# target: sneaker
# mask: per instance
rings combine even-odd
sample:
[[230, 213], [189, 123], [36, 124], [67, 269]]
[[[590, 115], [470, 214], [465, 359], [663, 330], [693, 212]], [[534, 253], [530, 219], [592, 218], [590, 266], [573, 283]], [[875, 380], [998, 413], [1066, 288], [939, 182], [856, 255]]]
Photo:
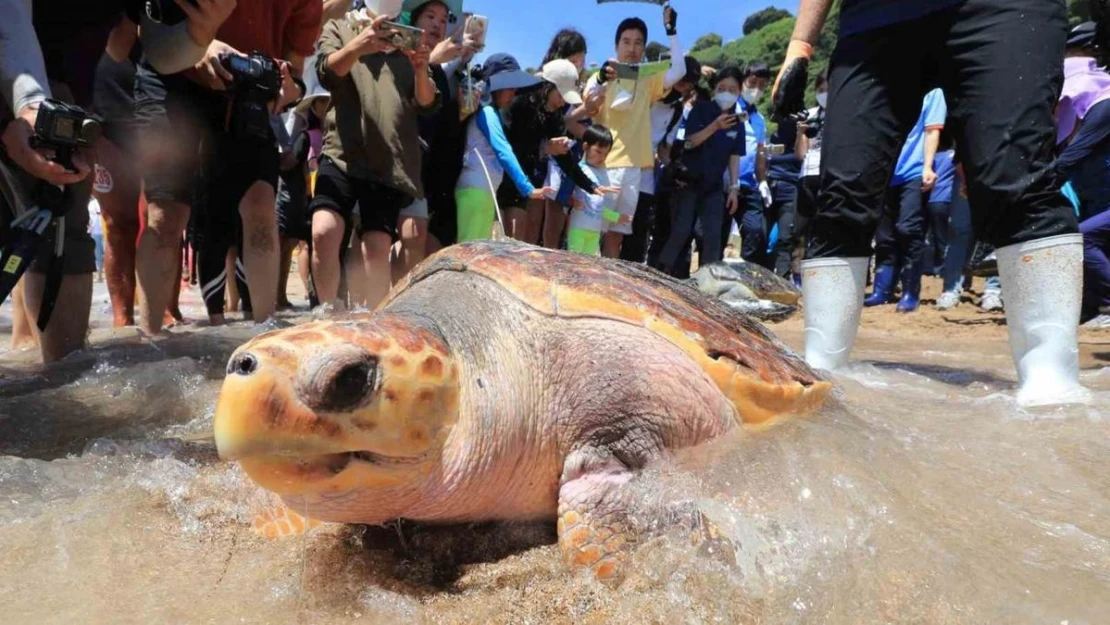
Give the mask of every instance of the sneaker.
[[1103, 329], [1110, 328], [1110, 314], [1103, 313], [1082, 324], [1082, 327], [1092, 329]]
[[1004, 308], [1001, 296], [999, 292], [989, 291], [983, 295], [980, 305], [980, 309], [984, 312], [1000, 312], [1004, 310]]
[[938, 298], [936, 302], [936, 307], [938, 310], [945, 311], [956, 308], [960, 304], [961, 298], [960, 292], [955, 291], [944, 291]]

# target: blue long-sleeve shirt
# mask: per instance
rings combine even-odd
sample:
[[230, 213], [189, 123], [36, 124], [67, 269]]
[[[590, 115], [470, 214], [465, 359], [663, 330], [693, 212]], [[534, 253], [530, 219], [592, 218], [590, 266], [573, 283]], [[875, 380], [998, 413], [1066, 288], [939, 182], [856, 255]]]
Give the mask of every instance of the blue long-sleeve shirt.
[[[487, 189], [495, 195], [506, 173], [522, 196], [527, 197], [533, 193], [535, 188], [521, 167], [507, 139], [498, 111], [492, 105], [483, 105], [468, 125], [465, 152], [463, 158], [463, 169], [455, 188], [476, 188]], [[486, 170], [489, 176], [487, 181]]]

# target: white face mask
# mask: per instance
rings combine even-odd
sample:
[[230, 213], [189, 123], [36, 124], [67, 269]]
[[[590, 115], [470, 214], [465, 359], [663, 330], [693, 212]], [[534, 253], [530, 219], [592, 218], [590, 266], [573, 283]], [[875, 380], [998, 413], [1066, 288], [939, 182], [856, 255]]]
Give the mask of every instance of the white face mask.
[[744, 87], [742, 95], [745, 101], [751, 104], [757, 103], [763, 94], [763, 89], [751, 88]]
[[737, 94], [725, 91], [726, 92], [716, 92], [713, 98], [714, 100], [722, 110], [726, 110], [735, 106], [737, 102], [738, 98]]
[[823, 109], [826, 108], [827, 98], [827, 92], [816, 93], [816, 100], [819, 107]]

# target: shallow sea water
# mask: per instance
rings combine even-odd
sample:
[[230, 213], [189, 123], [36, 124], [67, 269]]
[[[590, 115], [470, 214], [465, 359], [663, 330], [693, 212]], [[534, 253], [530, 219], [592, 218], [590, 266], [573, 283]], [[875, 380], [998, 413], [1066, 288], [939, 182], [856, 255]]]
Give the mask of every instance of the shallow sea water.
[[[655, 541], [636, 553], [632, 576], [615, 592], [564, 568], [556, 548], [554, 524], [484, 524], [445, 528], [402, 524], [381, 528], [325, 526], [300, 537], [268, 542], [250, 533], [252, 516], [273, 504], [236, 466], [217, 461], [210, 438], [212, 412], [227, 356], [256, 330], [242, 323], [219, 329], [189, 330], [155, 345], [129, 337], [105, 339], [49, 373], [28, 369], [11, 353], [0, 352], [0, 610], [5, 623], [663, 623], [910, 624], [983, 623], [1098, 625], [1110, 622], [1110, 414], [1110, 372], [1089, 369], [1082, 377], [1094, 396], [1090, 405], [1027, 413], [1014, 405], [1004, 352], [978, 353], [967, 344], [939, 339], [910, 358], [886, 344], [859, 345], [856, 365], [837, 378], [840, 394], [821, 413], [756, 434], [740, 432], [653, 469], [645, 497], [696, 496], [737, 548], [723, 558], [694, 552], [676, 536]], [[0, 326], [11, 311], [0, 307]]]

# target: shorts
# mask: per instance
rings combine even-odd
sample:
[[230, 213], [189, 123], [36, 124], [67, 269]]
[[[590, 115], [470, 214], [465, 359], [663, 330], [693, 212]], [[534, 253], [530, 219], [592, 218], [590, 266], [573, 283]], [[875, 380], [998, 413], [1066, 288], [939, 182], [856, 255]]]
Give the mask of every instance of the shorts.
[[309, 241], [311, 237], [311, 231], [308, 210], [308, 185], [301, 167], [296, 167], [281, 174], [277, 191], [277, 211], [279, 232], [283, 238], [305, 241]]
[[269, 140], [232, 138], [226, 129], [225, 120], [230, 105], [227, 94], [208, 90], [179, 75], [161, 76], [141, 62], [135, 72], [135, 115], [139, 141], [145, 195], [148, 202], [175, 202], [193, 205], [196, 190], [202, 184], [207, 187], [209, 200], [216, 206], [237, 206], [246, 190], [257, 181], [267, 182], [276, 191], [281, 158], [273, 136]]
[[619, 214], [630, 218], [628, 223], [613, 223], [608, 225], [607, 231], [628, 235], [632, 234], [632, 227], [631, 218], [635, 215], [641, 191], [641, 184], [644, 170], [640, 168], [630, 167], [626, 168], [612, 168], [608, 170], [611, 185], [621, 188], [614, 207]]
[[446, 193], [433, 193], [428, 195], [429, 210], [430, 216], [428, 228], [429, 234], [434, 235], [441, 245], [445, 247], [453, 244], [457, 237], [457, 205], [453, 190]]
[[[521, 195], [515, 184], [506, 173], [497, 191], [498, 204], [502, 210], [511, 208], [526, 209], [529, 199]], [[545, 186], [545, 180], [548, 175], [547, 165], [540, 163], [521, 163], [521, 167], [534, 187], [541, 188]], [[553, 159], [548, 161], [553, 163]]]
[[369, 232], [383, 232], [389, 234], [394, 241], [398, 240], [397, 222], [402, 209], [413, 203], [413, 198], [408, 194], [374, 181], [349, 177], [328, 157], [320, 156], [315, 187], [315, 195], [309, 206], [310, 215], [320, 210], [332, 210], [349, 223], [356, 204], [359, 208], [360, 224], [358, 228], [359, 235]]
[[[88, 204], [92, 193], [93, 175], [91, 171], [83, 181], [69, 187], [63, 232], [64, 242], [62, 261], [62, 272], [66, 275], [92, 274], [96, 271], [95, 243], [89, 233], [89, 219]], [[0, 248], [7, 245], [15, 234], [10, 225], [18, 215], [31, 207], [30, 192], [37, 180], [9, 160], [5, 151], [0, 150]], [[55, 247], [56, 228], [47, 226], [37, 253], [27, 271], [36, 273], [46, 273]], [[50, 87], [56, 98], [68, 102], [73, 102], [65, 85], [51, 81]]]
[[428, 220], [429, 216], [429, 203], [427, 199], [416, 199], [411, 203], [400, 211], [399, 216]]
[[569, 228], [567, 232], [567, 249], [571, 252], [592, 256], [596, 256], [600, 255], [600, 239], [601, 235], [600, 231], [581, 228]]
[[652, 167], [642, 169], [642, 173], [640, 185], [640, 193], [647, 195], [655, 195], [656, 190], [655, 179], [655, 168]]

